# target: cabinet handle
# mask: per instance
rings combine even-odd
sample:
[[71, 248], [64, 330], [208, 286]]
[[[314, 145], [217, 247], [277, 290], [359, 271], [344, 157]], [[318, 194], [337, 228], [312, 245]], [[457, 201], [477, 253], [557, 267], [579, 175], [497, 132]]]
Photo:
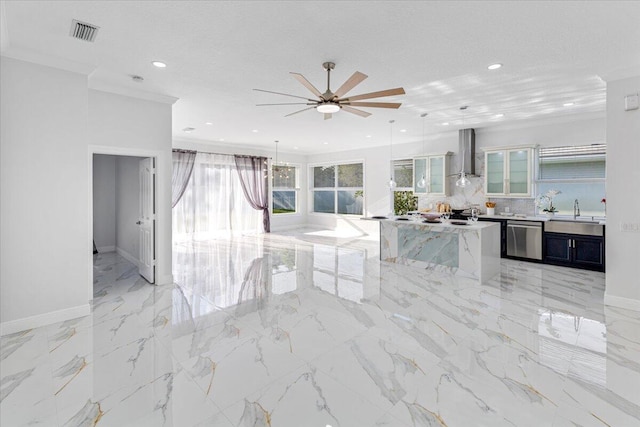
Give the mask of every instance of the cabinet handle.
[[572, 246], [571, 239], [568, 239], [568, 247], [569, 249], [573, 247]]

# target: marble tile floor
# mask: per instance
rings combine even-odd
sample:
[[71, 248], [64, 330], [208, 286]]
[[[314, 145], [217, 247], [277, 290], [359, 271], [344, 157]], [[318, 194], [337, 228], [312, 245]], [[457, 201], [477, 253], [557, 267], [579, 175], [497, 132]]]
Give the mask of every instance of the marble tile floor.
[[342, 238], [327, 231], [302, 230], [174, 245], [174, 285], [151, 286], [138, 276], [135, 267], [114, 252], [94, 256], [94, 295], [92, 315], [2, 337], [0, 357], [0, 426], [11, 426], [322, 426], [493, 426], [640, 426], [640, 313], [603, 306], [604, 274], [502, 259], [500, 274], [486, 283], [379, 261], [379, 242], [374, 239]]

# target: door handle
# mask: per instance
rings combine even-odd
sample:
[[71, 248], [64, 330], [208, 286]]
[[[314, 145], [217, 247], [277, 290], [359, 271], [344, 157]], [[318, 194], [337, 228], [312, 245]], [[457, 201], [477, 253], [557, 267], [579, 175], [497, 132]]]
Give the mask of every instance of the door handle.
[[142, 222], [141, 221], [137, 221], [136, 224], [137, 225], [141, 225]]

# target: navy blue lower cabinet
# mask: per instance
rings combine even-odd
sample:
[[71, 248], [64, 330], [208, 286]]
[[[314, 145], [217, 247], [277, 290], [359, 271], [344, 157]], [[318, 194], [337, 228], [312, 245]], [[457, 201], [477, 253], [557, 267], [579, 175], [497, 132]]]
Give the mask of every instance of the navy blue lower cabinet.
[[543, 258], [545, 263], [566, 265], [571, 263], [571, 235], [552, 233], [544, 233], [544, 242], [545, 252]]
[[604, 241], [603, 237], [580, 236], [576, 236], [573, 238], [574, 242], [573, 246], [574, 252], [574, 264], [581, 268], [590, 269], [600, 271], [604, 271]]
[[605, 271], [604, 246], [604, 237], [600, 236], [590, 236], [545, 232], [543, 250], [544, 251], [543, 262], [548, 264], [561, 265], [577, 268], [599, 271]]

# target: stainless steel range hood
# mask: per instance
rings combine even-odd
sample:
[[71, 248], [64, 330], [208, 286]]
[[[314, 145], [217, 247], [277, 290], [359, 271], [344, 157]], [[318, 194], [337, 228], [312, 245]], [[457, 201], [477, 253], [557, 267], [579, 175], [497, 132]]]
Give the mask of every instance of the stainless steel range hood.
[[460, 156], [460, 160], [457, 166], [457, 172], [459, 176], [461, 171], [464, 171], [467, 176], [477, 176], [475, 172], [475, 131], [471, 128], [459, 130], [459, 150], [458, 155]]

